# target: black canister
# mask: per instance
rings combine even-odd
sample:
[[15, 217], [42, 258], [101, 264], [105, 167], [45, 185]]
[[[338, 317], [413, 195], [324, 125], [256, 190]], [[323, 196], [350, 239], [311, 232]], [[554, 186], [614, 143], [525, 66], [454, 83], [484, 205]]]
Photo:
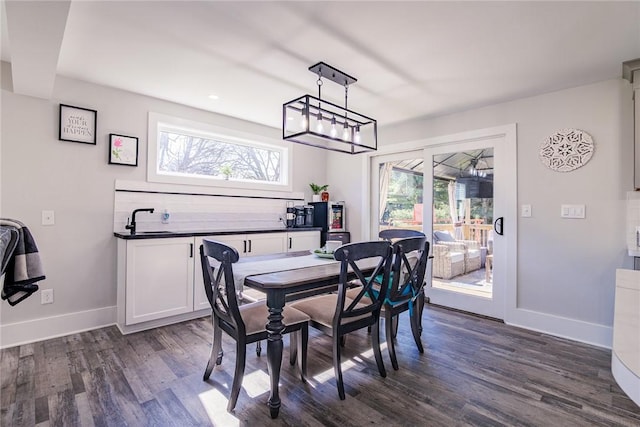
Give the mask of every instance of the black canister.
[[287, 202], [286, 213], [286, 225], [289, 229], [290, 228], [295, 226], [296, 210], [292, 202]]

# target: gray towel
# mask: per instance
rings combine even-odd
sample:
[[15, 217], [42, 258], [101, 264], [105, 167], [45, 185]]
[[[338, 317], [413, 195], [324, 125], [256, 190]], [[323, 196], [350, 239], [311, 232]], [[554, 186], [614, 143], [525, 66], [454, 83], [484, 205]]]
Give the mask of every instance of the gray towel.
[[[6, 273], [3, 287], [1, 297], [9, 302], [12, 306], [23, 300], [34, 292], [38, 290], [37, 282], [45, 279], [45, 277], [37, 247], [34, 239], [27, 227], [22, 223], [13, 219], [0, 218], [0, 229], [5, 230], [0, 234], [6, 237], [2, 241], [8, 240], [2, 257], [3, 261], [3, 269], [2, 273]], [[16, 230], [8, 232], [14, 235], [17, 231], [17, 240], [14, 245], [11, 240], [5, 236], [7, 230]], [[13, 253], [8, 253], [12, 245], [13, 247]]]

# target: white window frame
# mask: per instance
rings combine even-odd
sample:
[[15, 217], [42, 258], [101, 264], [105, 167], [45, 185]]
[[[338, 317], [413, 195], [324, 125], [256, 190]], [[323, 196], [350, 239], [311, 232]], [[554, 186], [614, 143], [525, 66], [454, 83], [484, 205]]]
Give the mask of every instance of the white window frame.
[[[231, 188], [255, 190], [286, 191], [292, 191], [292, 151], [290, 142], [277, 140], [257, 134], [249, 133], [205, 123], [171, 116], [153, 112], [149, 112], [148, 124], [147, 165], [147, 181], [151, 182]], [[201, 176], [186, 174], [182, 175], [160, 172], [158, 168], [158, 147], [159, 131], [163, 128], [176, 131], [182, 130], [187, 134], [221, 141], [280, 151], [281, 155], [281, 182], [264, 182], [251, 180], [225, 179], [218, 177]]]

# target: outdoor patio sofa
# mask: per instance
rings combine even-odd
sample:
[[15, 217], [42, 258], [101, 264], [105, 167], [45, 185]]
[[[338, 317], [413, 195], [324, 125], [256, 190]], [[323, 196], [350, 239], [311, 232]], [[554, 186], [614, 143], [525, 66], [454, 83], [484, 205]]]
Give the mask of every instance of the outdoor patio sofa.
[[477, 270], [481, 268], [481, 251], [479, 242], [471, 240], [457, 240], [447, 232], [441, 231], [434, 231], [433, 257], [433, 276], [437, 278], [448, 279]]

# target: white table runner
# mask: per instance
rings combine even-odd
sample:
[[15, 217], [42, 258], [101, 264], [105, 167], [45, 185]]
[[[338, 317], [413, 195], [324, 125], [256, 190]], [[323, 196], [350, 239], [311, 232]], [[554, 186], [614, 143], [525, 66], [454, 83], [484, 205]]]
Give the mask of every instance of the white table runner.
[[303, 256], [296, 256], [252, 261], [249, 259], [245, 258], [233, 265], [233, 271], [235, 286], [237, 292], [242, 292], [244, 287], [244, 281], [247, 276], [291, 270], [308, 267], [321, 265], [325, 265], [333, 263], [339, 263], [335, 259], [321, 258], [314, 255], [307, 255]]

